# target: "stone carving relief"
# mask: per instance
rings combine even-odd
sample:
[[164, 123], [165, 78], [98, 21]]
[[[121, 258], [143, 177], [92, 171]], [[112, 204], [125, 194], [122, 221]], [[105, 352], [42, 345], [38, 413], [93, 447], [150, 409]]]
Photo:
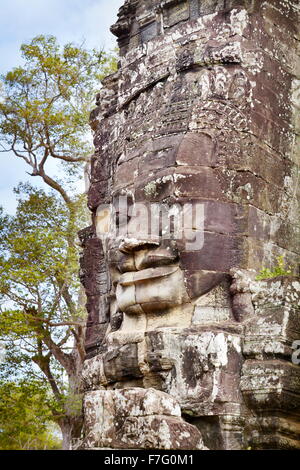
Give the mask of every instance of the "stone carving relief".
[[[87, 293], [88, 318], [86, 344], [87, 355], [82, 380], [85, 395], [83, 448], [236, 449], [251, 448], [299, 448], [299, 366], [292, 363], [292, 344], [300, 337], [299, 306], [299, 217], [299, 191], [297, 183], [300, 159], [295, 120], [296, 110], [294, 77], [299, 75], [296, 34], [300, 33], [296, 2], [288, 1], [278, 9], [274, 2], [242, 1], [127, 1], [120, 10], [118, 22], [111, 29], [118, 37], [122, 57], [118, 72], [104, 81], [91, 116], [95, 147], [88, 196], [94, 224], [80, 234], [83, 248], [81, 277]], [[255, 273], [265, 266], [271, 267], [280, 254], [294, 268], [293, 276], [255, 281]], [[278, 26], [270, 29], [270, 23], [276, 17]], [[281, 29], [288, 22], [290, 29]], [[288, 47], [289, 55], [282, 59]]]

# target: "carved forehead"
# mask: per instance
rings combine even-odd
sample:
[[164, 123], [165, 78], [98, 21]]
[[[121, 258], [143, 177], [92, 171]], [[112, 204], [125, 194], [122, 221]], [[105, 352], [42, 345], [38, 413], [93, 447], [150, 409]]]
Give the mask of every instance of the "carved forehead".
[[[115, 140], [111, 139], [106, 156], [102, 153], [102, 160], [108, 157], [114, 166], [113, 177], [113, 192], [133, 184], [137, 187], [157, 178], [163, 181], [160, 186], [166, 187], [176, 174], [175, 166], [185, 166], [184, 173], [194, 174], [193, 167], [210, 167], [215, 165], [216, 151], [223, 152], [224, 141], [241, 144], [245, 141], [244, 136], [239, 136], [237, 132], [244, 131], [247, 125], [244, 112], [249, 104], [248, 99], [251, 87], [247, 75], [238, 64], [233, 64], [230, 68], [223, 66], [215, 66], [191, 72], [187, 71], [174, 78], [164, 80], [147, 89], [131, 100], [121, 113], [112, 118]], [[175, 176], [177, 186], [181, 177]]]

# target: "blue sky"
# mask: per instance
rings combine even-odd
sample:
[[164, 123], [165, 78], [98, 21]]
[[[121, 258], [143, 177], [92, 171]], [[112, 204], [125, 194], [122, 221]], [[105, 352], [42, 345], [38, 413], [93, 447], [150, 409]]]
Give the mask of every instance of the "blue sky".
[[[33, 37], [39, 34], [50, 34], [55, 35], [61, 44], [73, 41], [79, 43], [85, 39], [87, 47], [99, 47], [103, 46], [107, 49], [111, 49], [116, 45], [114, 36], [110, 33], [109, 28], [116, 20], [119, 7], [123, 4], [125, 0], [0, 0], [0, 74], [4, 73], [20, 63], [19, 47], [24, 42], [30, 41]], [[11, 155], [0, 153], [0, 203], [8, 212], [13, 213], [16, 205], [13, 189], [19, 182], [29, 179], [33, 183], [37, 182], [26, 174], [27, 166]]]

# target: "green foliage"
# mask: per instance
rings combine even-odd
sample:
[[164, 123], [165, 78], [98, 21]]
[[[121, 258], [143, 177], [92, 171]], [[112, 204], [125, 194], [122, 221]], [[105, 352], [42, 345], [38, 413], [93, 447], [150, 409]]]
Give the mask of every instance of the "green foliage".
[[[25, 65], [15, 68], [2, 77], [3, 97], [0, 101], [0, 138], [4, 149], [13, 151], [17, 157], [22, 158], [32, 169], [32, 175], [42, 177], [47, 184], [58, 190], [58, 186], [45, 177], [45, 163], [49, 158], [69, 164], [64, 166], [64, 171], [69, 177], [69, 181], [75, 181], [74, 176], [78, 179], [81, 171], [81, 164], [88, 159], [92, 151], [91, 141], [89, 134], [88, 115], [93, 106], [94, 97], [100, 86], [100, 81], [107, 74], [116, 70], [117, 64], [117, 59], [114, 54], [108, 54], [101, 50], [88, 50], [81, 46], [70, 44], [60, 47], [55, 37], [41, 35], [34, 38], [30, 43], [21, 45], [21, 50]], [[65, 196], [60, 183], [61, 195]]]
[[[80, 221], [79, 214], [83, 210], [84, 198], [77, 197], [77, 208], [78, 222], [70, 226], [67, 207], [53, 194], [47, 194], [43, 191], [35, 189], [28, 184], [18, 186], [19, 200], [17, 211], [15, 217], [0, 216], [0, 233], [2, 244], [0, 251], [1, 262], [0, 271], [0, 294], [24, 308], [42, 305], [44, 314], [49, 315], [49, 319], [58, 314], [52, 312], [53, 306], [59, 307], [52, 297], [57, 295], [58, 286], [63, 284], [75, 294], [79, 289], [78, 270], [78, 247], [75, 243], [69, 244], [70, 240], [75, 240], [79, 229], [84, 221], [83, 217]], [[66, 306], [60, 305], [62, 319], [67, 314]]]
[[[65, 334], [64, 328], [47, 327], [46, 331], [41, 330], [44, 321], [48, 325], [70, 321], [82, 321], [85, 316], [85, 312], [76, 300], [80, 286], [78, 275], [78, 246], [75, 242], [78, 230], [85, 222], [84, 217], [77, 219], [78, 223], [73, 223], [71, 232], [68, 215], [68, 211], [62, 201], [53, 194], [47, 194], [43, 191], [35, 189], [28, 184], [18, 186], [19, 200], [17, 211], [15, 216], [0, 215], [0, 235], [1, 239], [0, 256], [0, 301], [3, 306], [0, 318], [0, 337], [3, 341], [14, 340], [36, 340], [52, 330], [57, 339]], [[80, 196], [77, 200], [77, 215], [82, 211], [85, 201]], [[41, 318], [41, 322], [36, 321], [35, 317]], [[36, 347], [32, 346], [32, 352]]]
[[48, 405], [52, 406], [47, 388], [40, 381], [21, 381], [17, 383], [1, 381], [0, 384], [0, 450], [30, 450], [61, 449], [61, 442], [52, 424], [52, 416]]
[[[20, 47], [25, 64], [15, 68], [2, 77], [0, 84], [0, 134], [1, 152], [9, 152], [8, 159], [13, 155], [24, 160], [31, 169], [31, 176], [39, 176], [52, 192], [48, 193], [34, 188], [29, 184], [21, 184], [16, 190], [18, 205], [16, 215], [11, 218], [0, 210], [0, 343], [5, 345], [5, 361], [0, 362], [0, 378], [6, 382], [19, 381], [26, 376], [27, 383], [43, 385], [46, 380], [51, 389], [53, 402], [45, 401], [46, 407], [52, 418], [61, 428], [65, 436], [70, 434], [67, 429], [80, 429], [81, 397], [78, 382], [84, 357], [84, 329], [86, 312], [83, 307], [84, 299], [79, 281], [79, 249], [77, 241], [77, 231], [90, 223], [86, 214], [86, 197], [78, 192], [78, 182], [92, 151], [88, 118], [95, 95], [99, 91], [100, 81], [106, 75], [116, 70], [117, 62], [115, 55], [70, 44], [60, 47], [55, 37], [41, 35]], [[59, 177], [47, 173], [48, 162], [61, 162]], [[19, 444], [27, 441], [18, 433]], [[28, 405], [33, 414], [38, 409]], [[38, 433], [37, 427], [32, 435]]]
[[[0, 362], [0, 377], [7, 382], [17, 381], [24, 377], [35, 384], [44, 384], [45, 378], [50, 384], [53, 395], [53, 401], [50, 408], [48, 399], [46, 408], [56, 422], [60, 423], [66, 414], [71, 417], [79, 416], [81, 409], [81, 395], [68, 384], [79, 372], [75, 365], [83, 363], [76, 356], [82, 357], [79, 350], [82, 344], [86, 312], [80, 300], [80, 285], [78, 277], [78, 254], [79, 247], [76, 243], [77, 231], [88, 223], [85, 217], [85, 197], [78, 196], [74, 205], [75, 218], [71, 221], [69, 209], [60, 198], [54, 194], [35, 189], [27, 183], [18, 187], [16, 191], [19, 201], [15, 216], [7, 216], [0, 210], [0, 306], [0, 342], [5, 345], [5, 361]], [[33, 442], [24, 431], [24, 442]], [[18, 434], [18, 445], [22, 445], [23, 437]], [[39, 445], [39, 441], [34, 441], [34, 447]], [[37, 408], [31, 408], [33, 414]]]
[[257, 275], [256, 280], [262, 280], [276, 277], [278, 276], [291, 275], [292, 273], [291, 267], [285, 265], [285, 261], [283, 256], [279, 256], [278, 258], [277, 256], [277, 264], [272, 270], [268, 268], [263, 268], [260, 272], [258, 276]]

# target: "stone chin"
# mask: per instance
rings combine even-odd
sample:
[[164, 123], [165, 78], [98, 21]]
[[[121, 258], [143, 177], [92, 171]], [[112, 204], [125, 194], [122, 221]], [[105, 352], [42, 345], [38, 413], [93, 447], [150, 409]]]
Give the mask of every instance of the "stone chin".
[[183, 271], [176, 265], [162, 267], [145, 269], [140, 271], [124, 273], [120, 278], [116, 290], [116, 299], [119, 310], [128, 314], [161, 313], [190, 301], [185, 288]]

